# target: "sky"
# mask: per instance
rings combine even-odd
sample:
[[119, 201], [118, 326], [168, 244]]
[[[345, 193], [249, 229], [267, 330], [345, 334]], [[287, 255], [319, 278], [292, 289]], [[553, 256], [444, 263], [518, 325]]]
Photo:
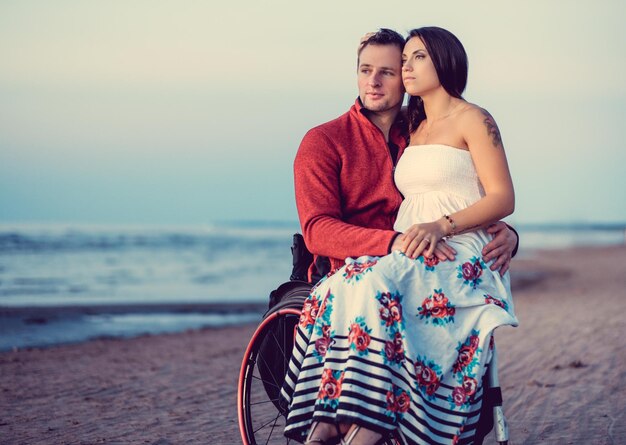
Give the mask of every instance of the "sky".
[[626, 55], [625, 1], [482, 1], [380, 2], [370, 1], [314, 2], [282, 1], [68, 1], [3, 0], [0, 4], [0, 223], [191, 224], [225, 221], [295, 221], [292, 162], [305, 131], [347, 111], [356, 98], [356, 46], [362, 34], [385, 26], [405, 34], [416, 27], [435, 25], [451, 30], [463, 43], [469, 56], [470, 72], [465, 98], [489, 110], [500, 126], [516, 190], [516, 212], [507, 220], [513, 223], [575, 222], [626, 222], [626, 155], [623, 132], [626, 113]]

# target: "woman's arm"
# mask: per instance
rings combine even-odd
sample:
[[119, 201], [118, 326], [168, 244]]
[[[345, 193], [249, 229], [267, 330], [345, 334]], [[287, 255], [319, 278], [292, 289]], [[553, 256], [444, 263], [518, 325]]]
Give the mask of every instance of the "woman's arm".
[[477, 107], [473, 107], [459, 116], [459, 126], [466, 143], [469, 148], [477, 173], [485, 192], [485, 196], [474, 204], [449, 216], [450, 220], [443, 217], [431, 223], [413, 225], [405, 234], [406, 241], [403, 250], [409, 257], [418, 257], [423, 251], [426, 256], [431, 256], [438, 242], [442, 237], [476, 229], [492, 223], [511, 214], [514, 209], [514, 192], [507, 161], [498, 127], [494, 119], [487, 111]]
[[479, 179], [485, 191], [485, 196], [475, 203], [467, 208], [450, 215], [456, 226], [455, 233], [476, 229], [499, 220], [513, 213], [515, 204], [514, 191], [506, 157], [499, 129], [494, 119], [486, 110], [476, 107], [464, 113], [460, 118], [461, 129], [473, 160]]

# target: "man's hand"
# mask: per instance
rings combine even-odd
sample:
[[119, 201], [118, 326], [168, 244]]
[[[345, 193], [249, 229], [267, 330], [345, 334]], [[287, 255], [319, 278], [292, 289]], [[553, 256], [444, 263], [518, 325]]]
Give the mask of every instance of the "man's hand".
[[404, 234], [401, 233], [395, 237], [394, 241], [391, 246], [390, 253], [397, 250], [401, 250], [404, 242]]
[[455, 260], [456, 250], [454, 249], [445, 242], [445, 240], [440, 240], [442, 241], [438, 242], [434, 251], [434, 256], [436, 256], [440, 261], [444, 261], [448, 260], [452, 261]]
[[509, 268], [512, 254], [518, 241], [515, 233], [504, 223], [500, 221], [488, 227], [487, 232], [493, 235], [493, 239], [482, 249], [483, 259], [485, 262], [494, 261], [489, 268], [493, 271], [499, 270], [500, 275], [503, 276]]

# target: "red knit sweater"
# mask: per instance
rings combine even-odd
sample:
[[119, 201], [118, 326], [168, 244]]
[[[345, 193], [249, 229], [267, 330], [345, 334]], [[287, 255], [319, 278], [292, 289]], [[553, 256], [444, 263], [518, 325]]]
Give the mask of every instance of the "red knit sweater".
[[[358, 99], [347, 113], [338, 118], [310, 130], [303, 139], [295, 159], [294, 168], [296, 202], [303, 235], [308, 249], [316, 256], [326, 256], [330, 258], [332, 271], [342, 266], [345, 258], [366, 255], [382, 256], [387, 254], [397, 233], [392, 229], [402, 198], [394, 183], [393, 176], [395, 162], [392, 158], [383, 134], [363, 113], [363, 107]], [[399, 147], [397, 158], [401, 155], [407, 143], [405, 126], [400, 117], [390, 130], [390, 141]]]

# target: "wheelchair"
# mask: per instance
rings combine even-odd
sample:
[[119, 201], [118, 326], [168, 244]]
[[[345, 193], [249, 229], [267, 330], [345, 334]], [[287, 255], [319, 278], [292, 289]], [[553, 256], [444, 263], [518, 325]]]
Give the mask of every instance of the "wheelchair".
[[[269, 307], [247, 346], [242, 362], [239, 376], [237, 402], [239, 427], [243, 445], [272, 445], [297, 443], [283, 435], [289, 408], [279, 395], [281, 390], [288, 367], [295, 338], [296, 328], [299, 321], [301, 309], [313, 286], [307, 279], [307, 271], [314, 257], [308, 252], [301, 234], [295, 234], [292, 247], [293, 263], [293, 270], [289, 281], [283, 283], [270, 293]], [[494, 346], [491, 363], [483, 381], [483, 402], [475, 444], [481, 444], [485, 436], [494, 428], [496, 441], [500, 445], [508, 445], [508, 429], [502, 408], [502, 398], [497, 375], [497, 354]], [[406, 441], [398, 430], [389, 437], [383, 438], [380, 444], [389, 445], [405, 445]]]

